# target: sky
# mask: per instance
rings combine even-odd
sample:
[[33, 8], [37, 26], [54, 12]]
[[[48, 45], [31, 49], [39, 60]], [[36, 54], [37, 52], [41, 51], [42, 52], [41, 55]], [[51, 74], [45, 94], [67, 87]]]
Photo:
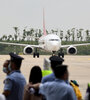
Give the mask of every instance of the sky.
[[20, 33], [26, 27], [27, 29], [32, 28], [38, 28], [43, 29], [43, 7], [45, 11], [45, 22], [46, 28], [47, 30], [52, 29], [59, 29], [66, 30], [73, 27], [78, 28], [90, 29], [90, 0], [0, 0], [0, 36], [6, 34], [11, 34], [15, 33], [13, 27], [19, 27]]

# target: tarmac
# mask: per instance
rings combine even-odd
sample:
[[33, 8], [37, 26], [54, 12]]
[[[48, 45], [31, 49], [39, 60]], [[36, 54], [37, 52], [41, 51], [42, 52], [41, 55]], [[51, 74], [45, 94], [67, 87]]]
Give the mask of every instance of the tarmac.
[[[87, 85], [90, 81], [90, 55], [88, 56], [81, 56], [73, 55], [75, 56], [67, 55], [64, 57], [65, 62], [64, 60], [64, 64], [68, 65], [69, 75], [69, 80], [75, 80], [79, 83], [79, 87], [83, 97], [85, 96], [85, 92], [86, 92]], [[30, 73], [30, 69], [35, 65], [39, 65], [43, 70], [43, 66], [44, 58], [48, 58], [51, 56], [49, 55], [40, 55], [40, 58], [33, 58], [33, 56], [31, 55], [22, 55], [20, 56], [24, 57], [24, 59], [22, 63], [21, 71], [22, 73], [25, 77], [27, 82], [28, 82], [29, 75]], [[2, 93], [4, 86], [4, 84], [3, 83], [6, 76], [4, 72], [3, 74], [2, 67], [5, 60], [10, 59], [9, 55], [0, 55], [0, 69], [1, 67], [0, 72], [0, 93]]]

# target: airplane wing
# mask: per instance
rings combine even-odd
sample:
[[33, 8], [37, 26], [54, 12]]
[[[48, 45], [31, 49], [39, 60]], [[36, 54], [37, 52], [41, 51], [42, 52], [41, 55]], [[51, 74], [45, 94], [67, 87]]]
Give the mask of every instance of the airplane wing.
[[44, 45], [34, 45], [26, 44], [14, 43], [2, 42], [0, 42], [0, 44], [12, 45], [17, 46], [24, 46], [24, 47], [29, 45], [30, 46], [35, 48], [39, 48], [43, 49], [44, 47]]
[[79, 46], [90, 45], [90, 43], [85, 43], [81, 44], [77, 44], [65, 45], [61, 45], [61, 48], [66, 48], [70, 46], [75, 46], [75, 47]]

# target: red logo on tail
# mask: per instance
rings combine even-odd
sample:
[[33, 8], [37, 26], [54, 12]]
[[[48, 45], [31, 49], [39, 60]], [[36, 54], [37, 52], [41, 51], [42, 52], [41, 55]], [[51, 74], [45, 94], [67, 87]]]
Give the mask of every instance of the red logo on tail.
[[47, 35], [45, 27], [45, 20], [44, 9], [43, 10], [43, 31], [44, 35]]

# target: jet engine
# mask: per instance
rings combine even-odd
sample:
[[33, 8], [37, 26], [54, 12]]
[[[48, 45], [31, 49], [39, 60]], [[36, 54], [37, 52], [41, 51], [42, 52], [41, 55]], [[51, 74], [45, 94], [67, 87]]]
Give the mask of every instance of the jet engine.
[[23, 51], [25, 55], [26, 54], [31, 54], [33, 52], [33, 48], [32, 47], [28, 45], [28, 46], [25, 47]]
[[73, 46], [71, 46], [67, 48], [67, 54], [73, 54], [71, 55], [76, 54], [77, 54], [77, 48]]

